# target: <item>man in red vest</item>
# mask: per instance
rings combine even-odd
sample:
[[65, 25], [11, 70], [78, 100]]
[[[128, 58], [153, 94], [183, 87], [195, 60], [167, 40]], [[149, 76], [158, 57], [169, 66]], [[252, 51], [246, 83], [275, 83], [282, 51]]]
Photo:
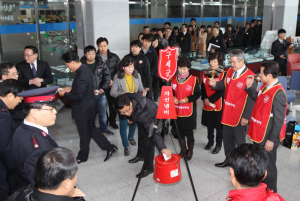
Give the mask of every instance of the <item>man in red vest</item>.
[[[255, 74], [245, 66], [245, 56], [243, 51], [238, 49], [230, 51], [230, 62], [232, 66], [229, 70], [223, 82], [218, 82], [214, 79], [209, 79], [209, 85], [212, 86], [212, 89], [221, 90], [225, 90], [222, 118], [221, 122], [223, 125], [223, 141], [226, 159], [225, 158], [224, 162], [215, 164], [216, 167], [225, 167], [229, 166], [229, 157], [231, 152], [235, 147], [240, 145], [246, 143], [246, 126], [249, 122], [254, 104], [255, 101], [248, 97], [248, 95], [244, 89], [246, 86], [247, 76]], [[257, 83], [255, 80], [254, 87]]]
[[230, 172], [231, 180], [235, 190], [230, 190], [228, 196], [225, 200], [236, 201], [284, 201], [284, 199], [279, 195], [271, 190], [268, 189], [266, 183], [261, 183], [268, 174], [267, 167], [268, 161], [266, 153], [262, 147], [257, 145], [249, 144], [243, 144], [236, 148], [231, 152], [230, 157]]
[[260, 75], [261, 81], [263, 84], [257, 93], [256, 87], [253, 86], [254, 78], [253, 76], [248, 76], [247, 83], [245, 90], [251, 98], [256, 101], [253, 110], [248, 131], [248, 136], [257, 144], [265, 149], [267, 153], [268, 161], [267, 169], [268, 173], [267, 176], [263, 182], [267, 184], [268, 188], [277, 193], [277, 179], [276, 156], [277, 149], [282, 139], [284, 138], [286, 129], [286, 117], [287, 101], [286, 94], [283, 87], [279, 82], [277, 78], [279, 74], [279, 67], [277, 63], [273, 61], [263, 61], [261, 64]]

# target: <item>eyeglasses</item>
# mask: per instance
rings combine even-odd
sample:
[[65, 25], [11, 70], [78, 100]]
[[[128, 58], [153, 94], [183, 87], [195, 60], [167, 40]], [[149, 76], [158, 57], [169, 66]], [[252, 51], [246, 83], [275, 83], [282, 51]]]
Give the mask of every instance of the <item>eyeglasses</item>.
[[130, 113], [130, 105], [129, 108], [126, 110], [122, 112], [119, 113], [122, 115], [126, 115], [129, 111]]
[[234, 65], [238, 63], [241, 63], [239, 62], [233, 62], [229, 61], [229, 63]]
[[19, 75], [19, 72], [15, 72], [11, 73], [11, 76], [14, 76]]
[[55, 109], [57, 108], [54, 107], [50, 109], [39, 109], [42, 110], [48, 110], [52, 112], [53, 113], [55, 112], [53, 111], [57, 111]]
[[26, 58], [27, 56], [28, 58], [34, 55], [24, 55], [26, 54], [22, 55]]

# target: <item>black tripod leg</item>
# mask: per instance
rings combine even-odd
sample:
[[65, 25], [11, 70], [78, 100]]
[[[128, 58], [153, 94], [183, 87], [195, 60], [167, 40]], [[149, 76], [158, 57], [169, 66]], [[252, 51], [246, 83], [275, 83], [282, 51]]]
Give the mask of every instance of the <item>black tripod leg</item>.
[[154, 142], [154, 138], [152, 135], [151, 143], [150, 143], [146, 157], [144, 160], [144, 161], [141, 172], [140, 173], [138, 181], [136, 185], [136, 186], [132, 199], [132, 201], [134, 201], [135, 196], [138, 189], [142, 174], [144, 172], [147, 161], [150, 155], [150, 153], [152, 149]]
[[[187, 161], [185, 154], [182, 155], [184, 155], [184, 159], [188, 173], [189, 177], [192, 187], [196, 201], [198, 201], [197, 195], [195, 189], [192, 178], [189, 167]], [[174, 120], [175, 127], [178, 135], [178, 138], [181, 149], [183, 150], [183, 147], [180, 134], [178, 128], [176, 120]]]

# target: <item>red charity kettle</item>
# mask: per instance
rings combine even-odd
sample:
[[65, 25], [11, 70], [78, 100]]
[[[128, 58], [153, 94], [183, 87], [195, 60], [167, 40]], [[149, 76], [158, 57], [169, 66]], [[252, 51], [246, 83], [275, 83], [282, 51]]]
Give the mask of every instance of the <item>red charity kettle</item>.
[[164, 184], [171, 184], [176, 183], [180, 181], [182, 177], [181, 173], [180, 162], [180, 158], [181, 158], [179, 154], [172, 154], [171, 158], [169, 160], [165, 161], [163, 155], [161, 154], [155, 157], [154, 173], [153, 177], [156, 182]]

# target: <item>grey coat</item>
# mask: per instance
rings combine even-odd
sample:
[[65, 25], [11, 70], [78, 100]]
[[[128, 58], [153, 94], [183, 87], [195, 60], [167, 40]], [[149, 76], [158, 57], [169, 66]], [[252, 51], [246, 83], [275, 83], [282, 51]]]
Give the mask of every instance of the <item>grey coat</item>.
[[[110, 95], [115, 98], [120, 95], [127, 91], [126, 83], [125, 81], [125, 77], [124, 77], [121, 79], [118, 78], [118, 74], [114, 75], [113, 84], [111, 88]], [[145, 90], [142, 83], [140, 74], [138, 72], [138, 78], [135, 78], [134, 76], [135, 92], [136, 93], [140, 93], [142, 90], [144, 94], [145, 92]]]

